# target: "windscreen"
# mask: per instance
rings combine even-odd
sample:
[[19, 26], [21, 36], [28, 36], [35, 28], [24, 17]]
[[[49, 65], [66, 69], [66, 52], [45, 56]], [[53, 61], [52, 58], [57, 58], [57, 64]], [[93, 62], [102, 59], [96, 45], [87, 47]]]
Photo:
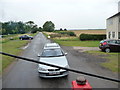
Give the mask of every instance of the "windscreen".
[[64, 55], [62, 51], [60, 50], [62, 49], [45, 49], [42, 54], [41, 57], [54, 57], [63, 56]]

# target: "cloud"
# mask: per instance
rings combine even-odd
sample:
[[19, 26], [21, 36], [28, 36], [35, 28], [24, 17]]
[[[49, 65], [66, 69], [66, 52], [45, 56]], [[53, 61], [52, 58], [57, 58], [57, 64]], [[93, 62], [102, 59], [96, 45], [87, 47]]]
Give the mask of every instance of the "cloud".
[[50, 20], [54, 22], [56, 26], [56, 28], [62, 28], [60, 27], [69, 28], [104, 28], [106, 27], [105, 22], [106, 22], [106, 18], [113, 15], [113, 14], [117, 13], [117, 2], [120, 0], [2, 0], [2, 6], [4, 10], [2, 10], [4, 14], [1, 15], [3, 16], [2, 19], [4, 21], [10, 21], [8, 20], [18, 21], [20, 20], [25, 21], [32, 20], [40, 26], [41, 26], [45, 23], [43, 22]]

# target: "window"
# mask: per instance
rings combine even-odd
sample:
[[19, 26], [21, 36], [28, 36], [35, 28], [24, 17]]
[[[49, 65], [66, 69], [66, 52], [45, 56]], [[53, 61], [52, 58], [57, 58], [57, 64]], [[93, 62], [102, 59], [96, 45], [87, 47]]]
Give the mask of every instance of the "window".
[[115, 32], [112, 32], [112, 38], [115, 38]]
[[120, 32], [118, 32], [118, 39], [120, 39]]
[[108, 33], [108, 37], [110, 40], [111, 36], [111, 32]]
[[107, 41], [107, 43], [112, 44], [116, 44], [118, 42], [115, 40], [110, 40], [112, 41]]
[[120, 44], [120, 40], [117, 40], [117, 44]]
[[120, 16], [119, 18], [119, 24], [120, 22]]
[[45, 49], [42, 54], [41, 56], [44, 57], [52, 57], [63, 56], [64, 55], [62, 51], [60, 50], [62, 49]]
[[103, 40], [101, 41], [100, 42], [100, 43], [104, 43], [106, 41]]

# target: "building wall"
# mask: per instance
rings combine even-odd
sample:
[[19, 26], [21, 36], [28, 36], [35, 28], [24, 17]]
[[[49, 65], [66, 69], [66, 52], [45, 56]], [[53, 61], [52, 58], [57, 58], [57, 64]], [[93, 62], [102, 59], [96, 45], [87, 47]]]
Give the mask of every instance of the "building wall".
[[[107, 37], [105, 38], [110, 39], [120, 39], [120, 16], [119, 15], [108, 19], [107, 20], [107, 29], [106, 31]], [[118, 3], [118, 12], [120, 12], [120, 0]], [[115, 38], [114, 36], [115, 34]]]
[[120, 39], [120, 16], [117, 18], [119, 18], [118, 25], [118, 39]]
[[[119, 16], [115, 16], [115, 17], [108, 19], [107, 20], [107, 33], [106, 31], [107, 35], [107, 39], [118, 39], [118, 28], [120, 28], [120, 27], [119, 23], [120, 25], [119, 20]], [[119, 26], [118, 27], [118, 25], [119, 25]], [[119, 29], [119, 31], [120, 31], [120, 30]]]

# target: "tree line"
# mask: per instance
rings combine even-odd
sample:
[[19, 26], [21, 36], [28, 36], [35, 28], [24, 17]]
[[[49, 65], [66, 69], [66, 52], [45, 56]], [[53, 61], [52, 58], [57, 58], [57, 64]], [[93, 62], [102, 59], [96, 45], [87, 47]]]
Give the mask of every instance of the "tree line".
[[53, 22], [51, 21], [46, 21], [43, 25], [42, 27], [38, 27], [38, 25], [36, 25], [33, 21], [23, 22], [21, 21], [17, 22], [13, 21], [10, 21], [6, 22], [0, 22], [0, 35], [16, 34], [33, 33], [36, 33], [38, 31], [44, 31], [51, 32], [55, 30], [55, 26]]
[[38, 28], [36, 24], [35, 25], [33, 21], [29, 21], [25, 23], [21, 22], [23, 21], [16, 22], [12, 21], [7, 21], [9, 22], [0, 22], [0, 26], [1, 26], [0, 30], [0, 34], [4, 35], [11, 34], [22, 34], [30, 32], [38, 31], [41, 29], [39, 28]]

